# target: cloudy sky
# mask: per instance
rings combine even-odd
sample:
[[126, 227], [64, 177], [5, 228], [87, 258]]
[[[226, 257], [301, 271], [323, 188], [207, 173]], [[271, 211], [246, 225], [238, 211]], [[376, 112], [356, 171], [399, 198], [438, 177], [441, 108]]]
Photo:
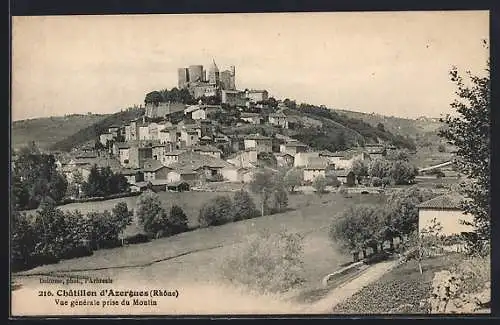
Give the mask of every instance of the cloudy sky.
[[437, 116], [452, 112], [448, 105], [454, 99], [454, 88], [447, 73], [453, 64], [464, 70], [482, 73], [488, 54], [480, 42], [489, 37], [488, 11], [461, 12], [324, 13], [232, 14], [188, 15], [73, 16], [13, 17], [12, 42], [12, 116], [13, 120], [76, 113], [113, 113], [123, 108], [142, 103], [147, 92], [177, 86], [177, 68], [194, 64], [209, 65], [213, 57], [221, 70], [235, 64], [237, 88], [266, 88], [276, 98], [286, 98], [335, 108], [406, 117]]

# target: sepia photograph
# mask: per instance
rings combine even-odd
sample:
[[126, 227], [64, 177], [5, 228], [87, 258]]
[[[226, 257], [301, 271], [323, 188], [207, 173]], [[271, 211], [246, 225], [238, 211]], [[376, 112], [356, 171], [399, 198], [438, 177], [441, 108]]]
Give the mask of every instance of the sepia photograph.
[[317, 315], [384, 315], [491, 314], [490, 207], [490, 11], [422, 11], [99, 15], [12, 16], [11, 30], [10, 269], [11, 316], [76, 316]]

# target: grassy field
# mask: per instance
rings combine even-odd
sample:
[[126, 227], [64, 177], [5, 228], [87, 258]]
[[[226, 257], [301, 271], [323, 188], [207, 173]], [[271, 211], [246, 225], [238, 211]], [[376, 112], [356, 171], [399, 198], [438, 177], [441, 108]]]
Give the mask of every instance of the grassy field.
[[431, 284], [435, 273], [441, 270], [449, 268], [451, 264], [455, 263], [463, 257], [457, 253], [443, 256], [431, 258], [424, 260], [422, 264], [424, 274], [420, 274], [416, 261], [411, 261], [396, 268], [385, 275], [378, 281], [369, 285], [345, 301], [334, 308], [333, 313], [338, 314], [363, 314], [408, 313], [417, 314], [422, 313], [426, 313], [426, 305], [419, 303], [430, 296]]
[[[82, 273], [97, 276], [109, 276], [115, 279], [135, 281], [159, 282], [189, 280], [220, 281], [220, 266], [225, 256], [250, 235], [263, 231], [279, 232], [284, 226], [287, 231], [303, 233], [304, 237], [304, 276], [306, 280], [303, 290], [317, 290], [323, 276], [334, 271], [341, 265], [351, 260], [351, 256], [344, 254], [328, 239], [328, 230], [332, 220], [349, 205], [364, 203], [381, 204], [385, 198], [380, 195], [354, 195], [348, 199], [336, 194], [326, 194], [320, 197], [314, 194], [296, 194], [290, 200], [293, 210], [283, 213], [227, 224], [222, 226], [199, 229], [167, 238], [163, 238], [147, 243], [96, 251], [92, 256], [63, 261], [56, 264], [43, 266], [27, 271], [22, 274], [33, 274], [51, 272], [86, 270]], [[162, 199], [167, 206], [174, 201], [178, 204], [192, 204], [190, 210], [186, 209], [191, 222], [197, 214], [194, 203], [201, 204], [219, 193], [192, 193], [162, 193]], [[105, 202], [66, 205], [64, 209], [109, 209], [119, 200], [128, 199], [118, 199]]]
[[36, 141], [37, 145], [45, 150], [57, 142], [73, 134], [79, 130], [87, 127], [105, 118], [107, 115], [70, 115], [68, 116], [63, 116], [14, 121], [12, 124], [12, 147], [16, 149], [21, 147], [32, 141]]

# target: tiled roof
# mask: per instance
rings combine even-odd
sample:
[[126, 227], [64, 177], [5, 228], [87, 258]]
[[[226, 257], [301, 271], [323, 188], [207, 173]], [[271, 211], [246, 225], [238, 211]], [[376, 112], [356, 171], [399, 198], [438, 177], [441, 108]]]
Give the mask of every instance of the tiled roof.
[[241, 113], [241, 118], [249, 118], [257, 117], [261, 116], [257, 113], [254, 113], [245, 112]]
[[333, 153], [327, 150], [323, 150], [318, 152], [319, 156], [332, 157], [341, 157], [344, 155], [337, 153]]
[[347, 177], [352, 171], [348, 169], [345, 169], [341, 170], [337, 170], [335, 171], [335, 175], [339, 177]]
[[250, 140], [271, 140], [271, 138], [264, 136], [260, 135], [256, 134], [258, 135], [247, 135], [243, 138], [245, 139]]
[[449, 194], [440, 196], [427, 201], [423, 202], [417, 206], [418, 208], [431, 209], [454, 209], [461, 210], [461, 201], [465, 199], [462, 195], [454, 194]]
[[232, 167], [232, 165], [225, 161], [221, 159], [210, 156], [197, 153], [193, 152], [189, 152], [181, 156], [178, 161], [170, 165], [169, 167], [178, 170], [197, 170], [203, 167], [217, 168]]
[[327, 160], [323, 158], [319, 157], [313, 157], [309, 158], [307, 165], [304, 169], [308, 170], [315, 169], [326, 169], [328, 166], [329, 165]]
[[158, 160], [152, 159], [146, 159], [144, 163], [144, 172], [154, 172], [164, 167]]
[[207, 145], [203, 146], [194, 147], [193, 149], [196, 153], [196, 151], [209, 152], [222, 152], [221, 150], [215, 147]]
[[174, 151], [164, 153], [164, 155], [169, 156], [175, 156], [180, 155], [184, 153], [186, 153], [186, 151], [184, 150], [172, 150]]

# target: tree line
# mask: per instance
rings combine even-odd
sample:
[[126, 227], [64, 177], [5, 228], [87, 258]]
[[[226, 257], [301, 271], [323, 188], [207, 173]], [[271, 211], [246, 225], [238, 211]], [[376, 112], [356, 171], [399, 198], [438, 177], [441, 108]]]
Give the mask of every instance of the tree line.
[[51, 203], [44, 202], [34, 215], [21, 212], [14, 209], [11, 216], [11, 241], [12, 245], [11, 256], [12, 266], [15, 271], [49, 263], [55, 263], [62, 259], [66, 259], [90, 255], [97, 249], [116, 246], [119, 242], [119, 235], [132, 220], [133, 211], [129, 210], [126, 203], [122, 202], [116, 204], [112, 211], [96, 212], [90, 212], [84, 215], [78, 210], [64, 212]]
[[367, 249], [370, 248], [375, 254], [381, 249], [384, 242], [388, 241], [393, 249], [394, 247], [394, 240], [398, 237], [401, 241], [411, 235], [418, 230], [418, 210], [417, 205], [436, 196], [431, 190], [419, 188], [415, 186], [399, 191], [395, 191], [388, 196], [386, 203], [380, 206], [370, 205], [365, 204], [359, 205], [353, 205], [346, 209], [332, 224], [330, 230], [330, 238], [341, 245], [345, 249], [353, 253], [356, 260], [361, 252], [367, 258]]

